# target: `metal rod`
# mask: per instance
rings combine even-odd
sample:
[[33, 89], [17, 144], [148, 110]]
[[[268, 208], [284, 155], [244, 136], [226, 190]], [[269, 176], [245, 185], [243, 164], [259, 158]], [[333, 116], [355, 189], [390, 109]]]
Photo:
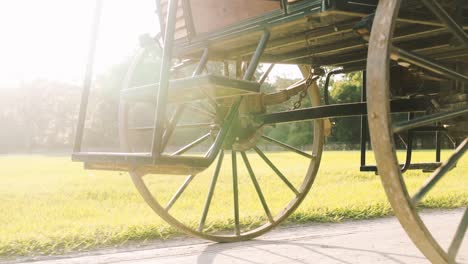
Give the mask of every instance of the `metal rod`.
[[342, 69], [337, 69], [339, 70], [335, 70], [331, 71], [327, 74], [324, 86], [324, 93], [323, 98], [324, 96], [324, 101], [325, 105], [329, 105], [329, 88], [331, 77], [334, 75], [344, 73], [344, 70]]
[[457, 147], [455, 139], [450, 135], [448, 133], [444, 133], [444, 134], [448, 140], [449, 140], [455, 150], [456, 146]]
[[[361, 116], [361, 130], [360, 135], [361, 133], [360, 142], [360, 165], [365, 167], [366, 163], [366, 155], [367, 139], [368, 135], [367, 134], [368, 130], [367, 125], [367, 117], [363, 116]], [[367, 101], [366, 94], [367, 90], [366, 81], [367, 74], [366, 71], [362, 71], [362, 79], [361, 98], [361, 102], [365, 102]]]
[[[407, 135], [406, 150], [406, 157], [404, 165], [402, 169], [401, 170], [402, 173], [406, 172], [410, 167], [411, 163], [412, 155], [413, 135], [413, 131], [409, 130]], [[408, 121], [412, 120], [414, 117], [414, 113], [408, 113]]]
[[450, 246], [449, 245], [448, 253], [449, 259], [453, 260], [453, 264], [454, 263], [460, 247], [463, 241], [466, 231], [468, 227], [468, 208], [466, 208], [464, 214], [455, 234], [454, 238]]
[[201, 58], [197, 66], [192, 75], [192, 77], [194, 77], [201, 74], [203, 71], [208, 61], [209, 56], [209, 52], [208, 48], [205, 48], [203, 51]]
[[211, 133], [208, 133], [199, 138], [187, 145], [175, 152], [170, 155], [171, 156], [175, 156], [180, 155], [188, 151], [193, 148], [202, 143], [206, 140], [211, 136]]
[[435, 132], [436, 142], [436, 162], [440, 162], [441, 158], [441, 133], [438, 131]]
[[166, 107], [168, 95], [170, 75], [170, 70], [172, 63], [172, 57], [175, 28], [176, 28], [176, 18], [178, 6], [178, 0], [168, 0], [168, 10], [164, 38], [164, 47], [162, 57], [159, 88], [157, 92], [156, 105], [156, 110], [154, 124], [154, 129], [152, 143], [152, 156], [155, 162], [161, 154], [162, 139], [166, 112]]
[[166, 206], [164, 210], [169, 211], [188, 186], [194, 178], [194, 175], [189, 175], [184, 182], [179, 188], [172, 198], [170, 200]]
[[269, 75], [273, 69], [275, 65], [273, 62], [272, 65], [271, 63], [267, 70], [262, 76], [260, 79], [259, 83], [260, 83], [261, 86], [266, 80]]
[[266, 28], [263, 32], [262, 36], [258, 45], [252, 57], [248, 67], [244, 75], [243, 80], [247, 80], [249, 81], [253, 79], [256, 70], [260, 61], [261, 56], [262, 56], [265, 49], [268, 41], [270, 37], [270, 33]]
[[234, 211], [235, 227], [235, 235], [238, 236], [240, 235], [240, 230], [239, 211], [239, 205], [238, 188], [238, 184], [237, 163], [237, 155], [235, 151], [232, 151], [232, 162], [233, 192]]
[[283, 10], [284, 15], [287, 15], [288, 13], [288, 0], [280, 0], [281, 7]]
[[[412, 163], [408, 169], [409, 170], [421, 170], [426, 171], [424, 170], [429, 170], [433, 171], [439, 167], [440, 167], [441, 163]], [[360, 169], [361, 171], [370, 172], [377, 172], [377, 166], [371, 166], [367, 165], [365, 166], [361, 166]], [[404, 164], [402, 164], [398, 165], [402, 168], [403, 168]]]
[[448, 130], [442, 126], [438, 125], [436, 126], [423, 126], [412, 129], [411, 130], [411, 131], [416, 132], [445, 132]]
[[446, 27], [464, 46], [468, 46], [468, 34], [464, 31], [463, 27], [458, 24], [444, 9], [436, 0], [422, 0], [426, 7], [431, 10]]
[[430, 60], [421, 56], [405, 50], [399, 48], [393, 47], [391, 51], [391, 58], [394, 60], [398, 60], [400, 59], [420, 67], [444, 76], [451, 79], [457, 80], [463, 82], [468, 82], [468, 76], [459, 73], [444, 66], [443, 66], [436, 62]]
[[[207, 48], [206, 47], [203, 51], [201, 58], [194, 72], [193, 71], [192, 77], [194, 77], [203, 73], [203, 72], [206, 67], [208, 61], [209, 55], [209, 49]], [[202, 88], [201, 90], [205, 95], [209, 101], [212, 106], [217, 110], [218, 104], [215, 99]]]
[[[257, 121], [266, 124], [284, 123], [327, 118], [346, 117], [365, 115], [367, 115], [367, 104], [363, 101], [358, 103], [350, 103], [320, 106], [312, 107], [289, 111], [259, 115], [255, 117]], [[418, 112], [426, 111], [429, 101], [424, 98], [416, 98], [412, 99], [400, 99], [392, 100], [390, 103], [392, 113], [403, 112]]]
[[257, 153], [277, 175], [296, 195], [299, 195], [299, 193], [292, 183], [281, 173], [278, 169], [266, 156], [258, 147], [255, 147], [253, 148]]
[[403, 173], [407, 171], [411, 166], [412, 153], [412, 149], [413, 135], [411, 131], [408, 132], [408, 133], [406, 145], [406, 155], [405, 162], [402, 167], [401, 169], [401, 173]]
[[459, 159], [461, 158], [468, 148], [468, 136], [458, 147], [449, 159], [440, 166], [424, 184], [412, 198], [413, 204], [417, 204], [436, 184], [449, 170], [453, 168]]
[[428, 115], [413, 119], [414, 120], [399, 123], [393, 126], [393, 132], [396, 133], [415, 128], [421, 126], [428, 125], [433, 123], [460, 116], [467, 114], [468, 114], [468, 107], [465, 107], [454, 110], [440, 113], [429, 115]]
[[223, 150], [221, 150], [219, 156], [218, 160], [212, 179], [207, 197], [205, 203], [203, 211], [198, 228], [198, 231], [202, 233], [203, 229], [207, 216], [210, 206], [219, 174], [222, 165], [224, 154]]
[[314, 156], [289, 145], [281, 142], [277, 140], [272, 138], [265, 135], [262, 135], [262, 138], [265, 139], [265, 140], [278, 145], [282, 147], [298, 154], [310, 159], [314, 159]]
[[91, 30], [90, 44], [88, 53], [86, 69], [84, 77], [83, 88], [80, 105], [79, 115], [76, 129], [74, 145], [73, 152], [76, 153], [81, 151], [83, 137], [85, 124], [88, 105], [90, 91], [92, 83], [93, 72], [95, 57], [97, 46], [97, 41], [101, 19], [103, 6], [103, 0], [98, 0], [95, 7], [94, 18]]
[[261, 190], [260, 186], [256, 178], [254, 173], [247, 156], [245, 152], [241, 152], [241, 157], [242, 155], [243, 160], [256, 191], [262, 205], [269, 221], [271, 223], [275, 222], [274, 221], [270, 211], [263, 194]]

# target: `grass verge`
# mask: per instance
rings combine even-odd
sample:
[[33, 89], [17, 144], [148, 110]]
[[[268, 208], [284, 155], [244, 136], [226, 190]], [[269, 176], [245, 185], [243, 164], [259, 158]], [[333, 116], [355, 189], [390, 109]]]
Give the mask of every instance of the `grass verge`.
[[[22, 156], [0, 157], [0, 256], [26, 256], [59, 254], [110, 245], [123, 245], [130, 241], [144, 243], [148, 240], [170, 237], [179, 233], [154, 214], [139, 196], [130, 179], [126, 173], [86, 171], [81, 168], [81, 164], [70, 162], [68, 157]], [[371, 173], [362, 173], [358, 171], [359, 152], [332, 152], [324, 153], [318, 176], [311, 192], [300, 207], [287, 221], [297, 223], [314, 222], [337, 222], [347, 219], [365, 219], [391, 215], [391, 208], [387, 202], [378, 176]], [[466, 156], [458, 165], [420, 205], [427, 208], [452, 208], [468, 206], [468, 164]], [[233, 222], [230, 204], [232, 200], [230, 169], [226, 168], [227, 172], [220, 177], [207, 224], [208, 228], [223, 230], [231, 228]], [[200, 175], [173, 209], [174, 215], [182, 217], [189, 223], [197, 224], [211, 177], [211, 169]], [[267, 200], [273, 212], [280, 210], [291, 194], [283, 190], [284, 186], [275, 177], [269, 168], [262, 165], [260, 160], [251, 154], [251, 161]], [[239, 177], [241, 219], [244, 226], [258, 225], [265, 217], [245, 170], [240, 170]], [[269, 156], [297, 187], [305, 172], [307, 164], [299, 158], [283, 153], [273, 153]], [[149, 180], [152, 189], [163, 201], [168, 200], [185, 178], [176, 176], [160, 176]], [[420, 172], [412, 171], [405, 174], [410, 191], [414, 191], [429, 176]], [[433, 152], [419, 151], [415, 153], [416, 161], [427, 161], [433, 158]]]

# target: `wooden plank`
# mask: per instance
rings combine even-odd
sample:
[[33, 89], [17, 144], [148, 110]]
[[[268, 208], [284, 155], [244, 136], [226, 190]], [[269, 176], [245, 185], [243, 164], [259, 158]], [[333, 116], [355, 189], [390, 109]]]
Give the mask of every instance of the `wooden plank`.
[[230, 25], [238, 23], [244, 20], [249, 19], [276, 10], [280, 8], [280, 3], [275, 1], [263, 0], [258, 0], [254, 1], [248, 0], [190, 0], [190, 5], [195, 29], [197, 33], [203, 33], [215, 31]]
[[[180, 0], [178, 2], [178, 8], [176, 18], [176, 27], [174, 35], [175, 39], [178, 40], [188, 37], [188, 29], [187, 29], [183, 5], [182, 2], [184, 1]], [[164, 18], [164, 19], [163, 23], [165, 27], [165, 21], [167, 18], [167, 13], [168, 1], [166, 0], [162, 0], [161, 3], [160, 7], [161, 9], [161, 13]]]

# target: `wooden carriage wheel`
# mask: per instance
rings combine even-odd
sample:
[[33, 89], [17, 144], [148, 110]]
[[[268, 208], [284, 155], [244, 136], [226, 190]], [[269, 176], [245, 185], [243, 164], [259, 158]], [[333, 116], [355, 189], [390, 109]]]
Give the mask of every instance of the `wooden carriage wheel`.
[[[435, 185], [460, 159], [468, 147], [468, 138], [465, 130], [464, 134], [459, 137], [460, 144], [450, 157], [430, 176], [425, 184], [414, 194], [410, 195], [407, 189], [396, 154], [393, 139], [395, 133], [439, 122], [443, 123], [454, 118], [465, 118], [468, 114], [468, 108], [466, 104], [462, 104], [455, 108], [442, 110], [402, 123], [393, 123], [390, 113], [389, 101], [391, 96], [390, 87], [390, 69], [391, 61], [405, 62], [416, 66], [445, 78], [467, 84], [468, 78], [466, 73], [456, 70], [437, 60], [437, 57], [428, 55], [424, 56], [416, 52], [407, 51], [396, 47], [391, 43], [395, 29], [400, 8], [405, 1], [399, 0], [380, 0], [374, 20], [369, 45], [367, 72], [367, 89], [369, 125], [372, 145], [384, 188], [395, 213], [404, 229], [421, 252], [433, 263], [455, 263], [458, 250], [466, 232], [468, 221], [468, 213], [466, 209], [458, 227], [451, 245], [446, 249], [441, 246], [421, 219], [416, 207], [418, 203]], [[468, 37], [462, 26], [453, 19], [436, 0], [422, 0], [428, 12], [434, 14], [426, 16], [439, 20], [441, 27], [446, 27], [448, 32], [452, 33], [459, 44], [466, 49], [468, 42]]]
[[[229, 146], [223, 149], [208, 171], [213, 170], [211, 177], [209, 186], [199, 186], [190, 190], [199, 175], [188, 175], [184, 176], [170, 175], [184, 180], [170, 198], [163, 201], [158, 192], [153, 190], [151, 186], [164, 185], [163, 178], [168, 176], [160, 175], [143, 175], [135, 171], [130, 171], [133, 182], [141, 195], [149, 206], [163, 219], [172, 226], [185, 233], [201, 238], [219, 242], [232, 242], [252, 239], [267, 232], [282, 222], [295, 211], [311, 188], [319, 167], [324, 141], [323, 120], [307, 121], [313, 136], [312, 146], [310, 151], [299, 149], [277, 139], [260, 134], [264, 128], [259, 128], [245, 145], [236, 150]], [[269, 153], [262, 150], [262, 142], [267, 142], [289, 152], [292, 159], [300, 159], [306, 170], [295, 176], [296, 180], [292, 180], [290, 176], [282, 173], [289, 163], [275, 164]], [[232, 224], [232, 231], [217, 231], [216, 223], [210, 223], [210, 213], [217, 192], [223, 192], [233, 202], [223, 206], [229, 207], [230, 215], [228, 219]], [[130, 138], [129, 115], [132, 105], [127, 102], [121, 102], [119, 114], [119, 127], [120, 139], [125, 152], [134, 151]], [[207, 114], [203, 122], [212, 127], [221, 126], [220, 119], [215, 112], [211, 113], [213, 98], [195, 102], [198, 109], [192, 108], [188, 115]], [[283, 186], [289, 198], [284, 200], [280, 208], [272, 208], [270, 202], [264, 193], [270, 181], [275, 181]], [[242, 225], [240, 214], [247, 203], [257, 203], [258, 215], [262, 215], [254, 225]], [[184, 216], [174, 214], [174, 208], [183, 203], [182, 207], [192, 212], [194, 207], [203, 210], [197, 210], [199, 216], [195, 222], [186, 220]], [[202, 143], [210, 140], [212, 133], [207, 133], [175, 151], [176, 155], [184, 152]], [[320, 99], [319, 90], [315, 82], [307, 89], [311, 105], [320, 105]], [[128, 72], [124, 86], [128, 86], [136, 67], [145, 56], [146, 50], [137, 55]], [[266, 180], [266, 175], [258, 175], [257, 163], [251, 162], [253, 157], [271, 172]], [[181, 201], [189, 190], [197, 193], [191, 201]], [[250, 190], [254, 190], [255, 195], [245, 196], [242, 186], [250, 185]], [[226, 166], [230, 171], [225, 174], [229, 180], [222, 180], [222, 169]], [[240, 170], [244, 170], [244, 182], [239, 181]], [[307, 73], [307, 67], [300, 67], [303, 74]], [[229, 137], [236, 138], [236, 134]]]

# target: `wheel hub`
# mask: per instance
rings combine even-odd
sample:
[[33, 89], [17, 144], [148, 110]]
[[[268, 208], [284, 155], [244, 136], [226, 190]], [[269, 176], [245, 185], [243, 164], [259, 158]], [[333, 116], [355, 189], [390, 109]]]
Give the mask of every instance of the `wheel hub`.
[[[253, 148], [257, 144], [261, 137], [263, 132], [262, 124], [255, 121], [254, 114], [265, 113], [265, 108], [261, 101], [261, 94], [256, 95], [245, 96], [239, 108], [239, 114], [233, 122], [232, 126], [224, 142], [223, 147], [225, 149], [231, 149], [237, 151], [246, 151]], [[224, 106], [219, 112], [217, 119], [222, 123], [226, 114], [229, 110], [229, 106]]]

